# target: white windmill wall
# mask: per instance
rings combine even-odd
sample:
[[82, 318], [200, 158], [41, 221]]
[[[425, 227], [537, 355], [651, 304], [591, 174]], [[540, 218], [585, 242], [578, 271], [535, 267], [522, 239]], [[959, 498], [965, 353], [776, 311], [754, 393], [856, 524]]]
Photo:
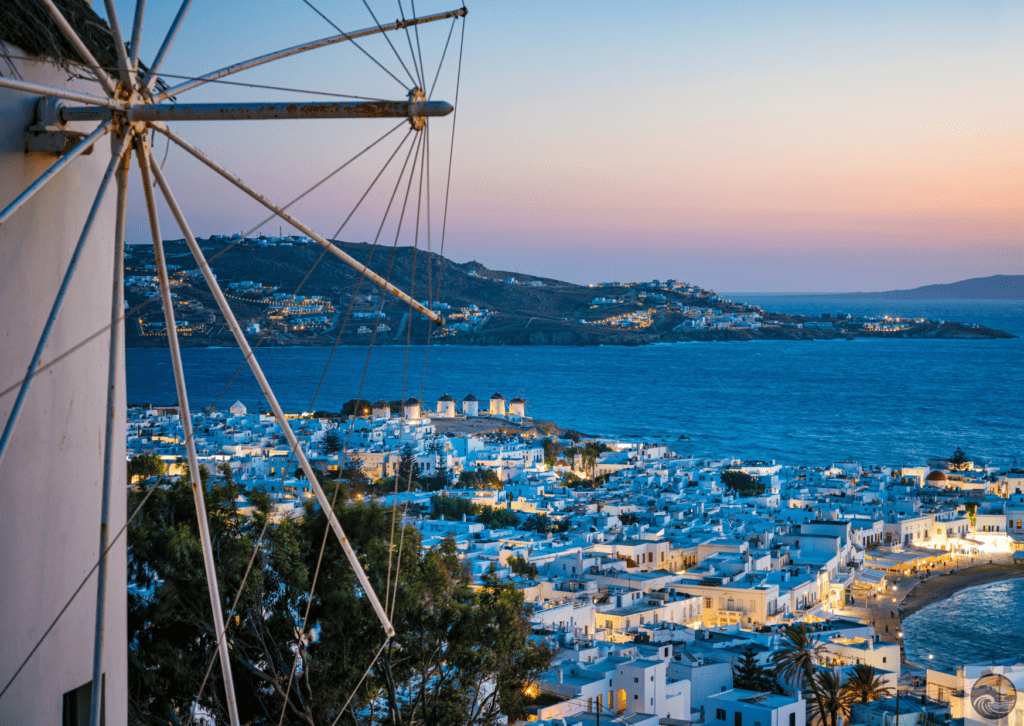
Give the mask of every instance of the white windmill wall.
[[[98, 559], [109, 334], [101, 335], [35, 378], [30, 389], [0, 471], [0, 670], [0, 684], [5, 684]], [[78, 158], [0, 229], [0, 391], [14, 385], [23, 377], [110, 157], [110, 138], [102, 138], [91, 155]], [[63, 693], [91, 682], [95, 615], [96, 578], [94, 574], [0, 701], [0, 724], [49, 725], [61, 723]], [[111, 296], [116, 188], [111, 184], [41, 362], [45, 364], [109, 323]], [[126, 724], [126, 554], [123, 536], [109, 552], [104, 663], [107, 725]], [[21, 135], [34, 119], [35, 97], [0, 89], [0, 209], [58, 159], [55, 155], [25, 154]], [[118, 429], [115, 434], [115, 470], [110, 505], [110, 533], [118, 533], [126, 518], [124, 405], [124, 371], [122, 358], [119, 373]], [[103, 95], [97, 84], [67, 80], [67, 73], [50, 63], [13, 61], [23, 80]], [[0, 427], [6, 423], [17, 394], [0, 397]]]
[[478, 416], [479, 410], [479, 402], [475, 400], [463, 400], [463, 414], [468, 417], [473, 417]]
[[456, 415], [455, 402], [454, 400], [438, 400], [437, 407], [437, 413], [439, 417], [453, 417]]
[[519, 401], [513, 401], [509, 406], [509, 413], [516, 416], [525, 417], [525, 402]]

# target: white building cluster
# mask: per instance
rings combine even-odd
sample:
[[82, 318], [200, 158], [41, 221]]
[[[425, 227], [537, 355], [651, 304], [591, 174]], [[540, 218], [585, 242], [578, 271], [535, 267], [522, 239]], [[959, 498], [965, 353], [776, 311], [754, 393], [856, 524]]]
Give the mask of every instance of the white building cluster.
[[[371, 479], [395, 475], [404, 452], [411, 452], [424, 477], [446, 470], [455, 483], [463, 471], [494, 471], [494, 488], [410, 492], [410, 518], [428, 549], [450, 537], [478, 584], [491, 575], [516, 583], [530, 611], [535, 634], [558, 650], [551, 669], [530, 687], [540, 696], [531, 718], [543, 723], [588, 724], [624, 716], [633, 725], [699, 721], [716, 726], [805, 726], [805, 704], [799, 697], [734, 689], [732, 667], [749, 647], [768, 665], [786, 626], [803, 622], [825, 650], [825, 666], [845, 668], [868, 663], [892, 687], [901, 671], [901, 651], [896, 632], [885, 636], [844, 610], [883, 595], [895, 578], [956, 558], [1024, 547], [1024, 473], [993, 468], [952, 472], [944, 466], [891, 467], [842, 462], [820, 467], [679, 456], [660, 444], [602, 440], [598, 457], [589, 459], [567, 439], [546, 451], [540, 440], [517, 434], [439, 434], [443, 421], [491, 417], [512, 425], [524, 423], [525, 402], [495, 394], [488, 399], [441, 397], [431, 412], [415, 397], [404, 402], [399, 416], [385, 400], [373, 404], [371, 415], [342, 422], [336, 431], [347, 443], [347, 460], [357, 462]], [[277, 516], [293, 516], [311, 494], [305, 480], [293, 478], [295, 466], [274, 419], [237, 403], [228, 411], [196, 414], [194, 423], [200, 459], [212, 472], [225, 463], [244, 492], [260, 490], [270, 494]], [[184, 456], [181, 422], [175, 409], [130, 409], [127, 451], [160, 455], [175, 470]], [[324, 450], [333, 423], [304, 415], [291, 422], [314, 466], [337, 471], [342, 454]], [[449, 520], [429, 514], [433, 496], [460, 498], [476, 505], [510, 510], [516, 525], [496, 528], [471, 515]], [[726, 486], [737, 471], [753, 479], [763, 492], [742, 498]], [[879, 721], [884, 702], [862, 713], [864, 723]]]

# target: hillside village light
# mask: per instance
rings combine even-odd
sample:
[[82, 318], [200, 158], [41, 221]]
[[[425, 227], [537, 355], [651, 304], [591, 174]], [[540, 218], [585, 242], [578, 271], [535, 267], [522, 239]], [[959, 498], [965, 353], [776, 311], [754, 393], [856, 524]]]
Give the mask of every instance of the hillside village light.
[[[117, 56], [116, 82], [102, 66], [53, 0], [37, 0], [95, 78], [105, 96], [0, 76], [0, 88], [41, 97], [35, 107], [36, 121], [30, 128], [33, 148], [61, 153], [61, 157], [0, 212], [1, 226], [76, 159], [97, 147], [101, 136], [112, 133], [111, 159], [60, 285], [0, 437], [1, 466], [28, 393], [64, 303], [85, 244], [112, 180], [117, 188], [117, 213], [114, 226], [115, 271], [111, 315], [103, 476], [96, 609], [90, 722], [100, 724], [102, 696], [106, 590], [110, 492], [115, 469], [111, 455], [118, 407], [117, 371], [124, 352], [119, 350], [123, 278], [122, 268], [128, 165], [133, 152], [138, 158], [154, 247], [179, 402], [182, 407], [188, 453], [187, 469], [192, 479], [202, 548], [230, 724], [237, 726], [239, 722], [208, 523], [205, 514], [194, 438], [191, 434], [185, 383], [152, 182], [156, 182], [245, 358], [333, 529], [366, 597], [374, 609], [388, 638], [396, 633], [284, 413], [278, 403], [158, 164], [154, 162], [147, 136], [157, 130], [376, 285], [442, 327], [445, 320], [296, 219], [169, 129], [165, 121], [226, 120], [406, 118], [417, 134], [427, 128], [427, 118], [449, 115], [455, 108], [449, 103], [427, 99], [421, 67], [405, 100], [311, 103], [166, 103], [168, 99], [228, 75], [314, 49], [444, 19], [457, 19], [468, 14], [465, 8], [344, 33], [254, 58], [201, 76], [153, 95], [161, 68], [193, 0], [184, 0], [149, 69], [141, 69], [138, 60], [145, 0], [137, 0], [130, 46], [123, 39], [113, 0], [104, 0], [112, 44]], [[65, 127], [69, 122], [100, 121], [99, 126], [86, 134]]]

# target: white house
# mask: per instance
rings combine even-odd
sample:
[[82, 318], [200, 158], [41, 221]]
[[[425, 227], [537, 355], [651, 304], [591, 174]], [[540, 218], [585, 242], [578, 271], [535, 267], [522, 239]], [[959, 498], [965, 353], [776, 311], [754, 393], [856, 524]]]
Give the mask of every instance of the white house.
[[708, 726], [805, 726], [806, 718], [806, 705], [799, 693], [796, 698], [734, 688], [717, 694], [710, 695], [706, 700], [704, 723]]

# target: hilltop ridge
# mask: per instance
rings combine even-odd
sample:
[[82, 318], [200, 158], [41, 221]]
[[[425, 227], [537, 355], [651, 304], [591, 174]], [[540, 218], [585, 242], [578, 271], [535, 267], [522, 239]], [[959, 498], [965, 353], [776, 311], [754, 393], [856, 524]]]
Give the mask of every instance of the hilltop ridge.
[[[1012, 337], [1005, 333], [967, 324], [923, 320], [825, 319], [779, 314], [731, 301], [697, 285], [678, 281], [618, 282], [587, 286], [545, 277], [489, 269], [477, 261], [458, 263], [414, 247], [374, 247], [370, 244], [338, 241], [340, 248], [447, 318], [445, 328], [432, 331], [434, 344], [507, 345], [635, 345], [686, 340], [821, 339], [840, 337]], [[217, 237], [198, 240], [246, 333], [266, 345], [330, 345], [338, 338], [344, 344], [425, 342], [434, 325], [389, 294], [381, 300], [380, 290], [354, 269], [302, 237], [244, 239]], [[183, 241], [167, 241], [165, 247], [175, 298], [175, 315], [184, 346], [232, 345], [232, 336]], [[167, 345], [150, 246], [135, 245], [126, 252], [126, 301], [140, 313], [129, 317], [127, 345], [139, 347]]]

